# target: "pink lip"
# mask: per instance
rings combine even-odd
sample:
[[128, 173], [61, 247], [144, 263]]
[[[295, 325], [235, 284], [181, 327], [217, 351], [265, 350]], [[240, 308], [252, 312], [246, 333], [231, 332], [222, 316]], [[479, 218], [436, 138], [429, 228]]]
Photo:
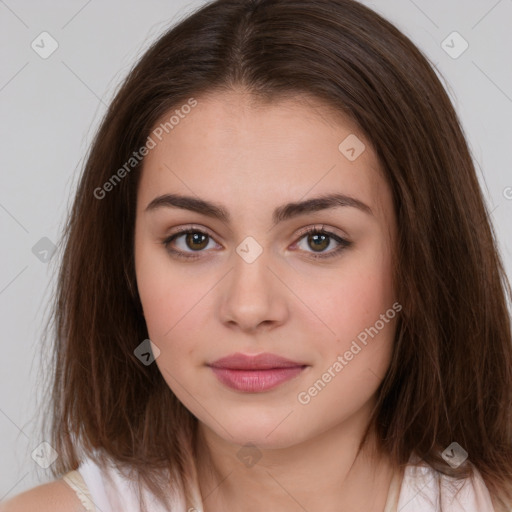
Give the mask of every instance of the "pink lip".
[[238, 391], [255, 392], [259, 392], [271, 389], [286, 381], [291, 379], [303, 371], [308, 365], [283, 358], [274, 354], [264, 353], [254, 356], [237, 353], [220, 359], [209, 365], [216, 376], [220, 381], [229, 387]]

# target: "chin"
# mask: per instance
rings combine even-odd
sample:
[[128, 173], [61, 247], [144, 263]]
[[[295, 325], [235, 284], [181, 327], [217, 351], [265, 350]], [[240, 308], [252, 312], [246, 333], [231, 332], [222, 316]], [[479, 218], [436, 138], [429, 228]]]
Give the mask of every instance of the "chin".
[[242, 446], [253, 445], [261, 450], [274, 449], [284, 449], [301, 442], [297, 431], [293, 431], [293, 426], [290, 424], [284, 426], [283, 417], [269, 421], [257, 421], [245, 422], [222, 423], [226, 430], [220, 428], [216, 425], [214, 429], [217, 435], [221, 436], [226, 442]]

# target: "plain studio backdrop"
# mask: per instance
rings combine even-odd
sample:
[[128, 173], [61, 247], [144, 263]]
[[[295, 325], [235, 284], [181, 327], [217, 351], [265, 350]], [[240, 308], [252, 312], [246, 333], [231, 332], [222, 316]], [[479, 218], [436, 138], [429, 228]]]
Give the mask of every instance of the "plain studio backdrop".
[[[1, 162], [0, 217], [1, 235], [0, 300], [2, 333], [0, 363], [0, 501], [50, 479], [50, 470], [40, 467], [36, 460], [44, 442], [35, 428], [34, 412], [41, 387], [38, 381], [38, 352], [47, 308], [54, 286], [53, 270], [60, 254], [54, 252], [89, 144], [117, 86], [140, 55], [167, 27], [183, 18], [204, 1], [169, 0], [129, 1], [67, 0], [54, 1], [0, 0], [0, 76]], [[508, 274], [512, 277], [512, 222], [512, 176], [511, 130], [512, 106], [512, 69], [510, 51], [512, 44], [512, 0], [363, 0], [365, 4], [383, 15], [409, 36], [437, 68], [458, 112], [469, 143], [495, 228]]]

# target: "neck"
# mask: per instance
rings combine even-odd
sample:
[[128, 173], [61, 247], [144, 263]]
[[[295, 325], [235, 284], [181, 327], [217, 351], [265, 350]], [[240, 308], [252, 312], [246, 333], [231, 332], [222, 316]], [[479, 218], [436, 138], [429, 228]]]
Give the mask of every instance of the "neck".
[[321, 510], [325, 512], [364, 511], [384, 511], [388, 491], [395, 469], [391, 465], [388, 457], [378, 451], [375, 435], [371, 434], [362, 449], [358, 451], [365, 425], [363, 410], [360, 415], [296, 444], [285, 447], [271, 448], [246, 448], [241, 452], [242, 445], [228, 442], [202, 423], [198, 424], [198, 477], [205, 512], [217, 512], [225, 510], [242, 509], [248, 512], [258, 512], [270, 509], [278, 509], [284, 512], [303, 510]]

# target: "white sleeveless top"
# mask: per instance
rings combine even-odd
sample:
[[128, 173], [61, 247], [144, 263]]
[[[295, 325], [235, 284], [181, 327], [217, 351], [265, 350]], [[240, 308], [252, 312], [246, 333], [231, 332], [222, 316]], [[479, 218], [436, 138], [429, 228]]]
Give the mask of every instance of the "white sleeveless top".
[[[438, 512], [441, 505], [444, 512], [495, 512], [488, 490], [479, 472], [475, 469], [475, 478], [456, 481], [452, 478], [437, 472], [423, 462], [419, 467], [407, 464], [401, 483], [397, 475], [391, 482], [384, 512]], [[90, 459], [85, 459], [77, 470], [67, 473], [63, 478], [74, 490], [87, 511], [94, 512], [140, 512], [135, 485], [119, 473], [113, 466], [107, 470], [113, 476], [114, 488], [108, 485], [101, 473], [99, 466]], [[155, 498], [146, 494], [150, 512], [167, 512]], [[172, 508], [173, 512], [187, 512], [185, 501], [182, 495]]]

